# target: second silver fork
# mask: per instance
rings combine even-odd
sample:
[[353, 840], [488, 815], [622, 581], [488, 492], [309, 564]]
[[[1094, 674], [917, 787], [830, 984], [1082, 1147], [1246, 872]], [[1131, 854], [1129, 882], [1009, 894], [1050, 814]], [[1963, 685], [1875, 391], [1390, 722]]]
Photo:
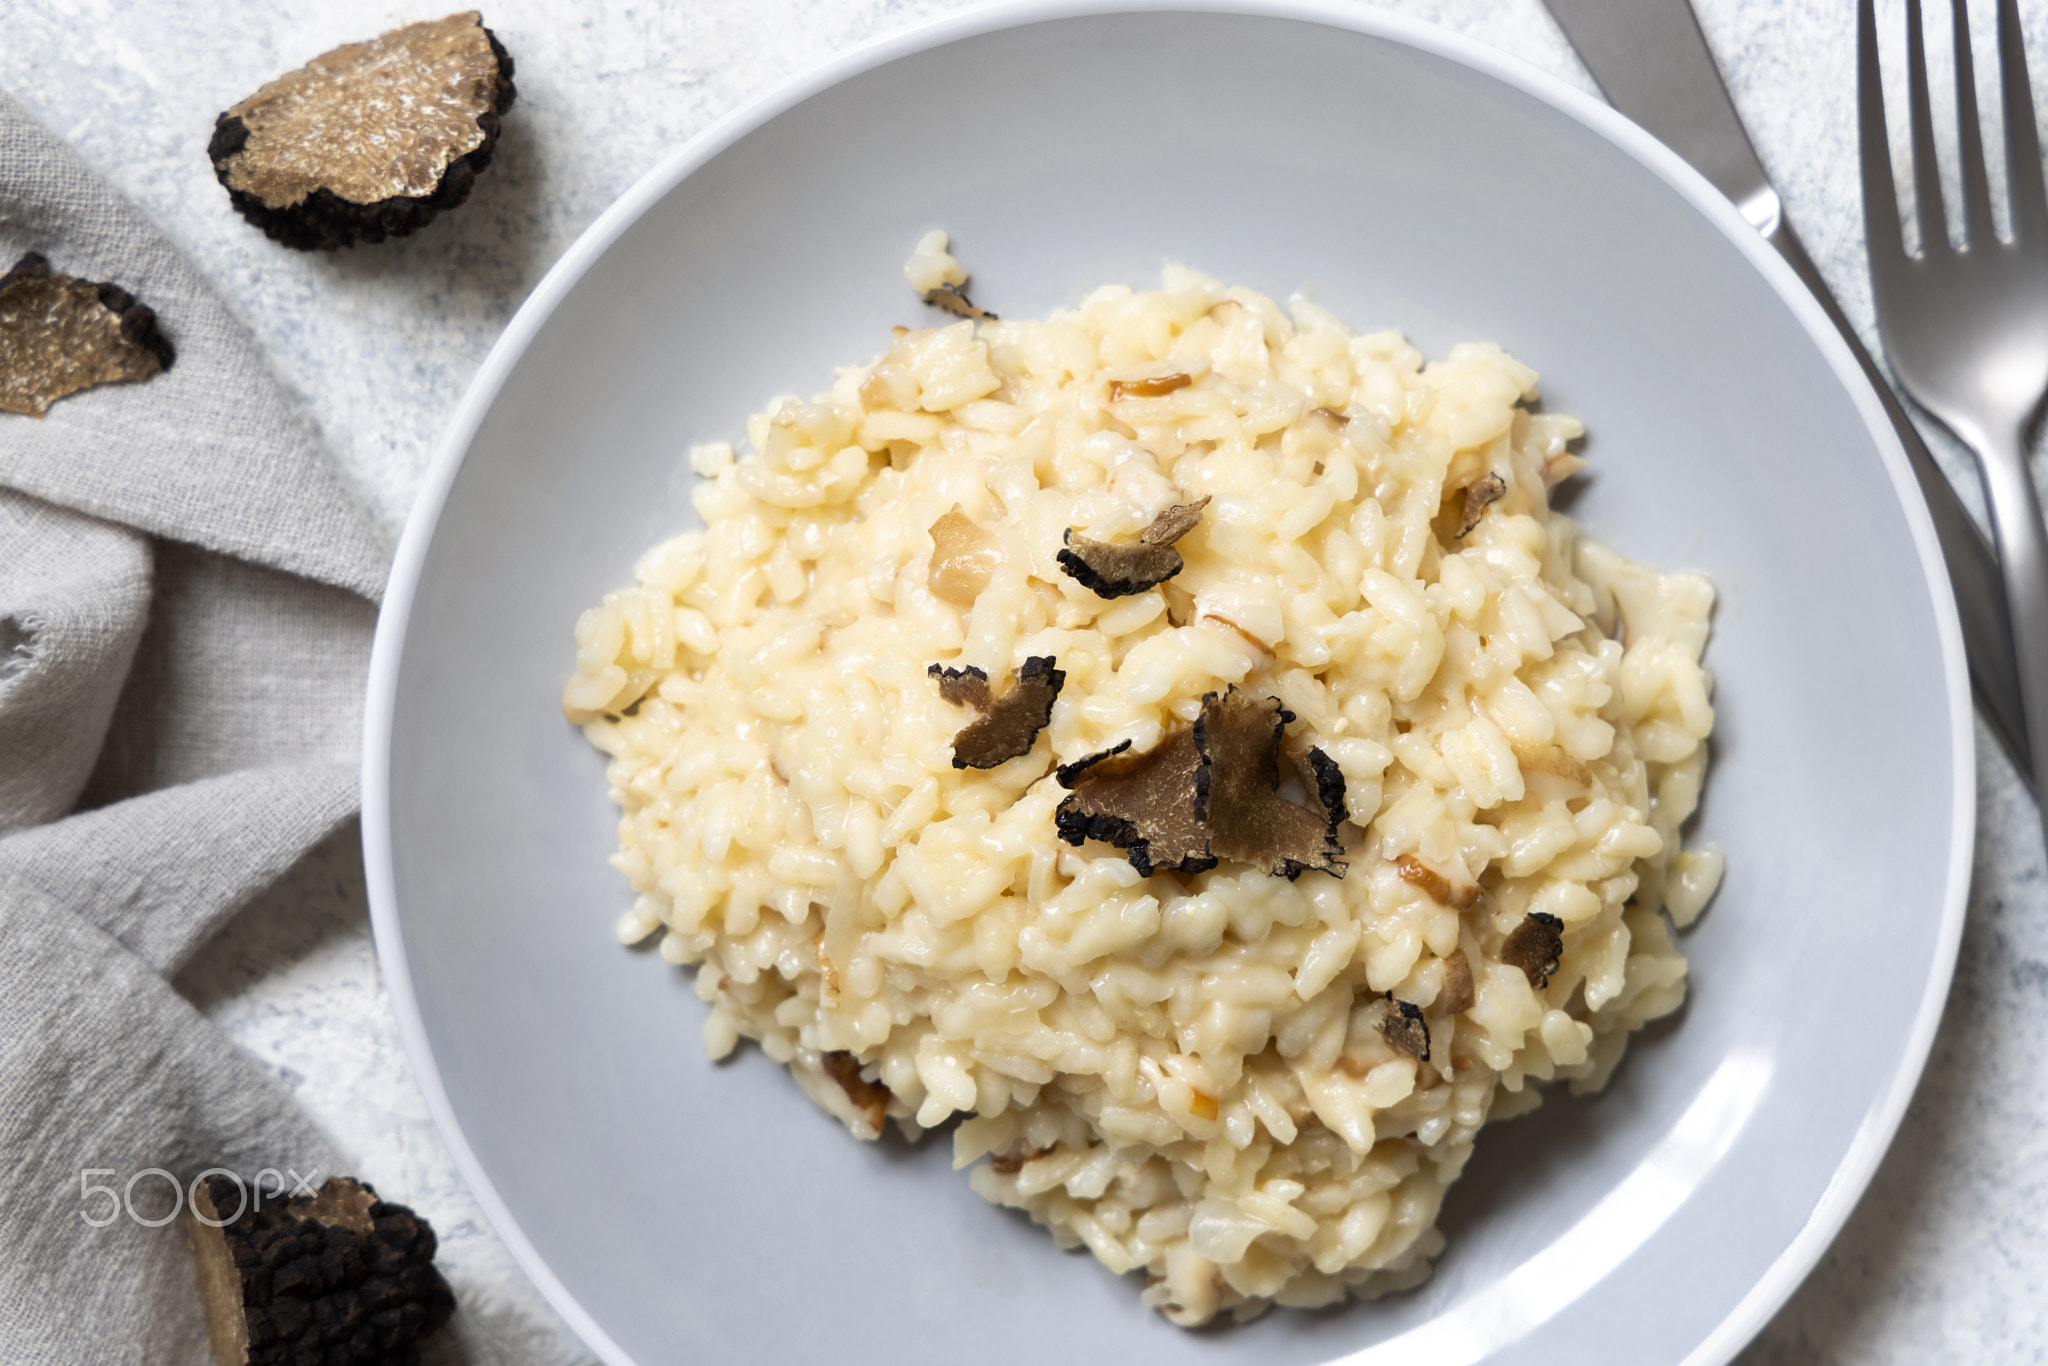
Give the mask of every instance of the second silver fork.
[[[2027, 433], [2048, 389], [2048, 206], [2016, 0], [1998, 0], [1998, 45], [2012, 240], [2002, 243], [1996, 234], [1976, 105], [1965, 0], [1952, 0], [1962, 196], [1962, 243], [1950, 245], [1936, 162], [1919, 0], [1909, 0], [1907, 22], [1912, 166], [1922, 252], [1909, 257], [1903, 243], [1885, 120], [1873, 0], [1859, 0], [1859, 111], [1866, 228], [1879, 335], [1902, 388], [1968, 446], [1976, 456], [2001, 562], [2034, 772], [2048, 776], [2048, 533], [2028, 461]], [[2048, 831], [2048, 801], [2041, 802]]]

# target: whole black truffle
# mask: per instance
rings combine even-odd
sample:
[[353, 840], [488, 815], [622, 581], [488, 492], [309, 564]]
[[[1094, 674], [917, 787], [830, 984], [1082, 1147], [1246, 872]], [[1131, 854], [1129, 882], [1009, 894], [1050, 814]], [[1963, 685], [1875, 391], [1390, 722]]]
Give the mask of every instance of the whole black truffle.
[[463, 202], [495, 151], [502, 115], [516, 99], [511, 58], [474, 10], [394, 30], [366, 43], [344, 45], [279, 78], [218, 116], [208, 153], [237, 210], [274, 240], [300, 250], [326, 250], [410, 234]]
[[[246, 1189], [229, 1177], [215, 1175], [197, 1186], [187, 1225], [209, 1327], [209, 1344], [217, 1366], [321, 1366], [337, 1362], [411, 1366], [418, 1362], [418, 1341], [444, 1324], [454, 1308], [453, 1294], [432, 1263], [437, 1244], [432, 1228], [406, 1207], [378, 1200], [371, 1186], [346, 1178], [329, 1179], [316, 1195], [258, 1208]], [[238, 1216], [222, 1224], [223, 1215], [240, 1209]]]

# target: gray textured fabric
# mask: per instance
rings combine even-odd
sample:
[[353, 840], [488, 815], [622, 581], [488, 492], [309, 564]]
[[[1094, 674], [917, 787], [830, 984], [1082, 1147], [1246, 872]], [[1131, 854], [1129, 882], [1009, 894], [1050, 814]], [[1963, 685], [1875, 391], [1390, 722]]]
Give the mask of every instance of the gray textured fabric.
[[31, 249], [65, 272], [118, 283], [156, 310], [178, 353], [174, 369], [144, 384], [98, 388], [59, 401], [42, 420], [0, 412], [0, 1361], [59, 1365], [199, 1361], [205, 1338], [182, 1226], [144, 1223], [171, 1206], [170, 1178], [187, 1187], [205, 1169], [335, 1174], [337, 1154], [286, 1093], [166, 982], [231, 915], [353, 815], [361, 689], [385, 558], [375, 533], [245, 332], [178, 253], [62, 146], [0, 95], [0, 270]]

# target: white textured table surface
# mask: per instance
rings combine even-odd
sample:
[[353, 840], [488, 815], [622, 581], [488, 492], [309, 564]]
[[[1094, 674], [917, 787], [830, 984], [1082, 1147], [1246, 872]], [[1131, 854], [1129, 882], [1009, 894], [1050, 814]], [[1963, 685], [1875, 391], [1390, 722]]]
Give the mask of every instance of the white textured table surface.
[[[650, 165], [728, 110], [790, 73], [890, 28], [963, 6], [952, 0], [733, 0], [573, 6], [564, 0], [495, 0], [484, 16], [516, 58], [519, 93], [496, 158], [467, 207], [410, 241], [326, 256], [300, 256], [270, 244], [232, 213], [203, 153], [216, 111], [329, 47], [441, 12], [437, 6], [268, 0], [0, 0], [0, 84], [157, 220], [247, 319], [394, 540], [453, 407], [515, 308], [587, 224]], [[1970, 913], [1953, 992], [1928, 1070], [1895, 1145], [1840, 1240], [1742, 1359], [1749, 1364], [2048, 1360], [2048, 954], [2048, 893], [2032, 804], [1980, 725], [1980, 821]], [[180, 979], [183, 991], [292, 1088], [368, 1179], [436, 1222], [468, 1335], [495, 1338], [533, 1362], [589, 1360], [524, 1278], [468, 1196], [415, 1088], [373, 955], [354, 829], [350, 827], [240, 918]], [[1854, 135], [1853, 6], [1815, 0], [1701, 0], [1702, 21], [1761, 154], [1813, 256], [1871, 342]], [[1390, 6], [1505, 50], [1585, 90], [1593, 88], [1537, 0], [1409, 0]], [[2048, 0], [2023, 5], [2037, 73], [2048, 72]], [[1947, 16], [1931, 19], [1937, 49]]]

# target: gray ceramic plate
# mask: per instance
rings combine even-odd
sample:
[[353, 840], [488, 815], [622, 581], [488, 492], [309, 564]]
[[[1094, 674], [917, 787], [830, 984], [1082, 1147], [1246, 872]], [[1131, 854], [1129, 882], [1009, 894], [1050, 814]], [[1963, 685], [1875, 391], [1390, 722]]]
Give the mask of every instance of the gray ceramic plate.
[[[443, 1132], [502, 1234], [569, 1320], [609, 1362], [1421, 1362], [1722, 1363], [1809, 1269], [1868, 1181], [1925, 1060], [1959, 934], [1972, 825], [1972, 749], [1959, 639], [1926, 518], [1875, 402], [1811, 301], [1738, 216], [1675, 158], [1604, 108], [1482, 48], [1345, 4], [1036, 5], [977, 12], [876, 43], [722, 122], [627, 195], [561, 261], [514, 320], [461, 409], [407, 531], [377, 640], [365, 760], [365, 838], [377, 935], [396, 1011]], [[742, 436], [744, 416], [777, 394], [825, 389], [833, 367], [879, 355], [891, 324], [927, 322], [899, 274], [910, 245], [929, 227], [949, 228], [989, 303], [1034, 316], [1108, 281], [1151, 283], [1169, 258], [1282, 297], [1300, 289], [1359, 327], [1401, 326], [1428, 352], [1491, 338], [1544, 373], [1546, 402], [1587, 422], [1592, 469], [1573, 511], [1624, 553], [1710, 573], [1722, 593], [1709, 658], [1719, 680], [1716, 759], [1700, 833], [1728, 851], [1726, 886], [1687, 944], [1696, 986], [1688, 1009], [1641, 1040], [1609, 1092], [1489, 1132], [1444, 1214], [1451, 1245], [1426, 1287], [1383, 1301], [1188, 1335], [1139, 1307], [1138, 1288], [972, 1195], [946, 1149], [855, 1144], [756, 1052], [714, 1068], [697, 1045], [702, 1012], [681, 972], [611, 939], [627, 890], [605, 861], [615, 836], [599, 760], [557, 710], [577, 613], [627, 578], [636, 551], [689, 522], [686, 443]]]

